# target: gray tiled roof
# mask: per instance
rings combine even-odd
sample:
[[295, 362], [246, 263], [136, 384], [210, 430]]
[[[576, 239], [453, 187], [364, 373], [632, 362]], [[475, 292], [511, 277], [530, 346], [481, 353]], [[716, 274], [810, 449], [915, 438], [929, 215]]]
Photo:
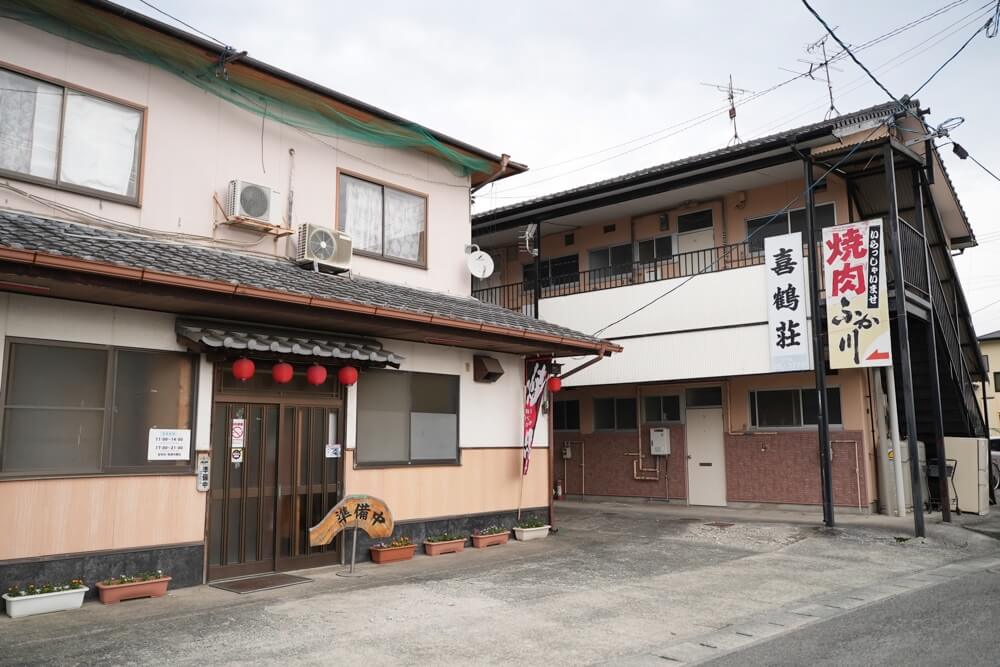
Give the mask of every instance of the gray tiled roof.
[[[691, 167], [703, 162], [730, 155], [736, 155], [767, 145], [786, 141], [797, 136], [807, 134], [828, 128], [832, 131], [868, 119], [884, 117], [894, 112], [898, 107], [895, 102], [885, 103], [826, 120], [743, 142], [738, 144], [645, 168], [607, 179], [548, 194], [520, 202], [488, 210], [474, 215], [472, 219], [473, 224], [491, 220], [503, 214], [515, 214], [521, 209], [529, 209], [553, 200], [571, 199], [588, 195], [593, 191], [617, 185], [627, 185], [634, 181], [642, 180], [683, 167]], [[914, 108], [918, 103], [914, 101], [910, 103]]]
[[390, 283], [360, 276], [336, 275], [311, 271], [297, 266], [289, 260], [271, 258], [188, 243], [165, 241], [153, 236], [109, 231], [101, 228], [38, 217], [23, 213], [0, 210], [0, 246], [114, 264], [120, 266], [225, 282], [266, 290], [331, 299], [361, 305], [379, 307], [513, 329], [595, 343], [602, 339], [533, 318], [469, 297], [457, 296]]
[[319, 361], [324, 360], [356, 361], [398, 367], [405, 358], [386, 349], [377, 340], [357, 338], [304, 337], [296, 332], [270, 330], [258, 327], [206, 321], [179, 321], [176, 326], [177, 334], [200, 349], [234, 351], [266, 352], [301, 357]]

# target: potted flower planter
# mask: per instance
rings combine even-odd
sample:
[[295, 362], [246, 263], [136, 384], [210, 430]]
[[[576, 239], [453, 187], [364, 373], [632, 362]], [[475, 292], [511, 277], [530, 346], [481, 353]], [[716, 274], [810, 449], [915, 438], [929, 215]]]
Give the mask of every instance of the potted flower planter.
[[166, 593], [171, 577], [167, 576], [161, 576], [156, 578], [132, 581], [110, 580], [96, 584], [101, 602], [105, 604], [113, 604], [125, 600], [153, 597], [163, 597]]
[[370, 547], [371, 560], [377, 564], [385, 564], [400, 561], [411, 560], [415, 554], [416, 544], [407, 544], [399, 546]]
[[428, 556], [435, 556], [444, 554], [460, 552], [464, 550], [465, 542], [465, 537], [446, 540], [425, 540], [423, 544], [425, 552]]
[[515, 536], [518, 541], [527, 541], [544, 538], [548, 535], [550, 527], [548, 524], [535, 527], [521, 527], [515, 526], [513, 529]]
[[52, 612], [81, 608], [86, 592], [90, 589], [86, 586], [77, 587], [45, 593], [12, 596], [9, 592], [2, 595], [6, 608], [6, 614], [12, 618], [23, 617]]
[[472, 543], [475, 548], [484, 548], [492, 546], [507, 544], [510, 534], [509, 529], [502, 532], [487, 534], [481, 534], [473, 533], [472, 538]]

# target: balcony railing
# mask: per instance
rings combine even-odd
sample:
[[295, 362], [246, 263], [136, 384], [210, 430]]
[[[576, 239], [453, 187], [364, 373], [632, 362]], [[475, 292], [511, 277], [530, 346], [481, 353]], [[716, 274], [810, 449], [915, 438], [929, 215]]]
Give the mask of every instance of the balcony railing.
[[920, 294], [925, 298], [929, 297], [925, 244], [925, 240], [922, 233], [901, 218], [898, 227], [904, 279], [907, 286]]
[[[540, 286], [540, 298], [546, 298], [570, 295], [690, 276], [698, 274], [759, 265], [764, 263], [764, 253], [751, 247], [749, 241], [677, 254], [665, 258], [594, 269], [573, 274], [542, 276]], [[534, 315], [535, 284], [532, 279], [520, 282], [473, 290], [472, 296], [486, 303], [492, 303], [530, 316]]]

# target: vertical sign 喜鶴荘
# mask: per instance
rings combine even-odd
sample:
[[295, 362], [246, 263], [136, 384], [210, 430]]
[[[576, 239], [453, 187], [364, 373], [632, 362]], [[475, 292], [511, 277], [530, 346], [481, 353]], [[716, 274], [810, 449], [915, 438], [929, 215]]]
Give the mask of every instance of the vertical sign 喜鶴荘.
[[764, 238], [764, 246], [767, 283], [769, 346], [772, 371], [778, 372], [808, 370], [812, 367], [809, 337], [807, 333], [807, 305], [804, 286], [805, 265], [801, 232]]
[[883, 245], [882, 220], [870, 220], [825, 228], [823, 232], [824, 279], [826, 292], [830, 367], [835, 369], [886, 366], [892, 365], [892, 355]]

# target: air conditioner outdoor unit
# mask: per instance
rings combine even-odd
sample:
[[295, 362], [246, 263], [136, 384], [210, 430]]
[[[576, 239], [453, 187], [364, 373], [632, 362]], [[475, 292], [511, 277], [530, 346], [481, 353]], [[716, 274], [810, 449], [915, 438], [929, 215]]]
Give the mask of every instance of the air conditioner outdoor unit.
[[308, 265], [323, 266], [338, 272], [348, 271], [351, 267], [352, 247], [351, 237], [341, 231], [310, 224], [300, 224], [297, 230], [297, 245], [296, 262], [301, 265]]
[[238, 180], [232, 180], [229, 184], [226, 212], [229, 217], [250, 219], [271, 224], [272, 192], [270, 188], [263, 186]]

